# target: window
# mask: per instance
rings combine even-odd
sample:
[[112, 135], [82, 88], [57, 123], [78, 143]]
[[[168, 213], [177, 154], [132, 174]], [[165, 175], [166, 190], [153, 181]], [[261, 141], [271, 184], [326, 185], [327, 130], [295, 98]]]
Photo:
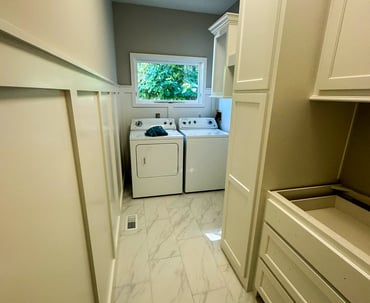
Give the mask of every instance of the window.
[[134, 106], [162, 106], [168, 104], [174, 104], [174, 106], [203, 106], [203, 100], [207, 59], [199, 57], [174, 56], [130, 53], [131, 67], [131, 73], [134, 90], [135, 91]]

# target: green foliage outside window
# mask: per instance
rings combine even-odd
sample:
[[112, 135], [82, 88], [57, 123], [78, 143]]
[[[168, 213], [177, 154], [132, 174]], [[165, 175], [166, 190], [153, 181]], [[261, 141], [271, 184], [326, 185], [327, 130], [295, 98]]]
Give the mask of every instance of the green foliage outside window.
[[138, 75], [138, 98], [146, 100], [196, 100], [198, 96], [198, 65], [182, 65], [172, 64], [150, 63], [143, 62], [137, 63]]

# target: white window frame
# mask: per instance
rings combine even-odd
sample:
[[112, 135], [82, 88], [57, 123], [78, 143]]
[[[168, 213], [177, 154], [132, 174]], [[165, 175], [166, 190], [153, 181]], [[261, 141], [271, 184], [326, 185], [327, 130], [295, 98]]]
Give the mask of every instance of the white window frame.
[[[207, 65], [207, 58], [201, 57], [178, 56], [170, 55], [147, 54], [139, 53], [130, 53], [131, 76], [133, 91], [133, 107], [205, 107], [204, 96], [205, 92]], [[137, 62], [147, 62], [171, 64], [185, 64], [198, 65], [199, 67], [198, 100], [184, 100], [180, 101], [174, 100], [175, 101], [167, 100], [160, 101], [144, 100], [138, 98]]]

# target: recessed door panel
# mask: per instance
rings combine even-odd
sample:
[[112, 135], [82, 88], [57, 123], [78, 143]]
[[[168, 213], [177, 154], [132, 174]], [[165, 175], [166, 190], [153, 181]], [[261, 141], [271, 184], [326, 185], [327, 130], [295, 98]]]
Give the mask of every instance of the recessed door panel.
[[256, 178], [258, 166], [258, 162], [260, 155], [260, 149], [262, 137], [262, 132], [264, 123], [265, 107], [265, 103], [268, 95], [264, 93], [252, 93], [250, 94], [234, 94], [233, 102], [232, 125], [232, 129], [230, 135], [230, 152], [229, 173], [245, 186], [249, 188], [254, 188], [256, 182]]
[[137, 172], [139, 178], [145, 178], [167, 176], [174, 176], [178, 174], [179, 168], [178, 162], [179, 152], [179, 146], [175, 143], [169, 143], [167, 144], [145, 144], [137, 145], [136, 150]]
[[238, 24], [240, 36], [238, 41], [236, 69], [234, 86], [234, 90], [244, 90], [265, 89], [269, 89], [269, 82], [274, 56], [274, 52], [280, 25], [280, 16], [283, 12], [283, 1], [279, 0], [250, 0], [241, 2], [240, 13], [241, 18]]
[[251, 198], [253, 194], [250, 189], [245, 187], [234, 178], [229, 176], [226, 193], [226, 206], [224, 218], [222, 247], [229, 258], [234, 268], [240, 277], [244, 277], [244, 274], [247, 257], [251, 222], [252, 211], [253, 207]]
[[322, 51], [320, 65], [318, 73], [317, 85], [319, 90], [356, 89], [370, 89], [370, 62], [369, 58], [370, 44], [368, 37], [370, 33], [370, 23], [363, 20], [367, 20], [370, 12], [370, 2], [367, 0], [339, 0], [337, 1], [332, 1], [328, 19], [327, 27]]

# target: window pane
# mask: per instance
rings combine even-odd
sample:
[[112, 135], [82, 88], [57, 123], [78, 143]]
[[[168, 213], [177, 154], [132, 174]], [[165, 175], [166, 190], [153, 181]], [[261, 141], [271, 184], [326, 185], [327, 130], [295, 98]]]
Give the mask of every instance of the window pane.
[[176, 101], [180, 101], [198, 100], [199, 70], [199, 65], [191, 64], [170, 64], [146, 62], [137, 62], [137, 72], [138, 82], [137, 86], [139, 99], [144, 100], [151, 100], [164, 101], [169, 100]]

